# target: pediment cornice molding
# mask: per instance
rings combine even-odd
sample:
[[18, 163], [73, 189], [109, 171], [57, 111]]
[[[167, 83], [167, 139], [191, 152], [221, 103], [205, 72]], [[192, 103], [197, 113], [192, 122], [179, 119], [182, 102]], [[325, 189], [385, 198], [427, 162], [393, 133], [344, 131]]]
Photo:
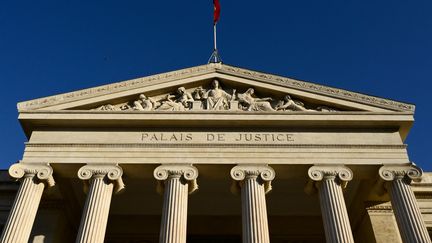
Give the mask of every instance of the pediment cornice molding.
[[212, 65], [201, 65], [203, 66], [198, 66], [165, 73], [158, 74], [140, 78], [100, 86], [57, 95], [50, 96], [18, 103], [18, 110], [32, 110], [59, 104], [69, 102], [115, 93], [127, 90], [138, 88], [156, 83], [160, 83], [197, 76], [215, 71], [215, 67]]
[[406, 111], [415, 112], [415, 105], [405, 103], [383, 98], [376, 97], [354, 92], [336, 88], [326, 86], [304, 81], [297, 80], [276, 75], [264, 73], [226, 65], [222, 65], [221, 70], [228, 74], [235, 75], [241, 75], [241, 77], [253, 79], [283, 86], [308, 92], [329, 96], [336, 98], [352, 101], [364, 104], [377, 106], [397, 111]]
[[396, 111], [414, 112], [415, 106], [411, 104], [404, 103], [388, 99], [380, 98], [340, 89], [325, 86], [313, 83], [302, 81], [280, 76], [246, 69], [223, 64], [208, 64], [179, 70], [130, 80], [76, 91], [23, 102], [18, 103], [18, 110], [34, 110], [65, 103], [77, 101], [86, 99], [120, 92], [168, 82], [176, 80], [184, 79], [212, 73], [218, 73], [259, 81], [271, 84], [308, 92], [326, 96], [360, 103]]

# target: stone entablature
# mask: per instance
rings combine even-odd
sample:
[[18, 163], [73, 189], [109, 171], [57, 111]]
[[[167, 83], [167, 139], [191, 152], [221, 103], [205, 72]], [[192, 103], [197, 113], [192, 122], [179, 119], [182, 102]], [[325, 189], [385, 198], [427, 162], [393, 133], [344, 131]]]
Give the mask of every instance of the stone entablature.
[[257, 163], [264, 160], [269, 164], [290, 164], [331, 163], [342, 162], [348, 165], [409, 163], [406, 147], [397, 131], [368, 131], [364, 129], [355, 131], [311, 129], [307, 132], [292, 129], [289, 131], [260, 128], [260, 131], [245, 128], [241, 129], [228, 128], [215, 130], [199, 129], [190, 130], [174, 127], [169, 129], [149, 128], [125, 131], [110, 129], [87, 131], [83, 130], [69, 131], [33, 131], [30, 139], [26, 146], [22, 162], [33, 163], [49, 158], [52, 163], [86, 163], [90, 160], [94, 162], [101, 163], [112, 161], [119, 163], [139, 164], [164, 163], [192, 163], [196, 164], [211, 163]]

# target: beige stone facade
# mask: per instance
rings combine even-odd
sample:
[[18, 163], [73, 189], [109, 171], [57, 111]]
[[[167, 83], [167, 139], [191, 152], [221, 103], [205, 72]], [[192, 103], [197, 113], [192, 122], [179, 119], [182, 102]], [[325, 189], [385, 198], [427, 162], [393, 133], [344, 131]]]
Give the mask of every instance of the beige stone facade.
[[429, 213], [432, 206], [432, 177], [410, 162], [404, 141], [412, 125], [415, 107], [409, 104], [221, 64], [210, 64], [19, 103], [19, 119], [28, 138], [22, 160], [9, 169], [10, 176], [21, 182], [13, 184], [2, 172], [1, 193], [3, 233], [0, 242], [243, 242], [247, 243], [286, 242], [431, 242], [428, 230], [432, 225]]

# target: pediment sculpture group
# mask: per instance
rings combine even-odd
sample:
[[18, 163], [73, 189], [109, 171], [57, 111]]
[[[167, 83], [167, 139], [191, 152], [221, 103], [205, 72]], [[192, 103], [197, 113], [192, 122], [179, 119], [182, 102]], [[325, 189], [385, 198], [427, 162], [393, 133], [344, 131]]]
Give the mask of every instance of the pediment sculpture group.
[[141, 93], [138, 99], [118, 107], [110, 104], [98, 107], [96, 110], [104, 110], [108, 111], [123, 110], [152, 111], [176, 111], [199, 110], [212, 110], [216, 111], [231, 110], [254, 111], [334, 111], [336, 110], [325, 106], [320, 106], [313, 109], [306, 108], [303, 102], [297, 100], [293, 100], [290, 95], [286, 94], [282, 99], [276, 102], [273, 98], [269, 97], [261, 98], [254, 96], [254, 88], [249, 88], [243, 93], [237, 93], [234, 88], [231, 94], [222, 89], [218, 80], [213, 80], [210, 89], [206, 90], [200, 87], [195, 89], [192, 93], [188, 92], [184, 87], [179, 87], [174, 94], [169, 94], [159, 100], [155, 100]]

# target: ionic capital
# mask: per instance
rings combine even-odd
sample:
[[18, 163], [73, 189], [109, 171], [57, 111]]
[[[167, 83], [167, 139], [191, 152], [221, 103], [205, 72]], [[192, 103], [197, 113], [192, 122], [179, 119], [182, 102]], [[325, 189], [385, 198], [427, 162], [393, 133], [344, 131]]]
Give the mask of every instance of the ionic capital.
[[[188, 190], [190, 194], [198, 189], [197, 179], [199, 174], [197, 168], [191, 165], [171, 164], [165, 164], [157, 167], [154, 171], [154, 176], [158, 181], [163, 182], [169, 179], [175, 178], [179, 178], [189, 184]], [[164, 183], [159, 183], [158, 190], [159, 193], [162, 193], [164, 189]]]
[[399, 165], [384, 165], [386, 166], [382, 166], [379, 170], [379, 175], [381, 179], [387, 182], [390, 182], [399, 179], [404, 180], [409, 184], [413, 181], [421, 181], [421, 179], [423, 172], [420, 168], [414, 165], [401, 166]]
[[352, 170], [347, 167], [343, 165], [318, 165], [310, 167], [308, 171], [308, 175], [310, 180], [305, 190], [309, 195], [315, 191], [317, 182], [320, 182], [324, 180], [334, 180], [341, 185], [342, 189], [346, 187], [347, 183], [353, 179], [353, 174]]
[[96, 178], [102, 178], [114, 184], [114, 192], [117, 193], [124, 189], [125, 186], [122, 179], [123, 171], [121, 167], [117, 165], [107, 164], [102, 164], [100, 165], [86, 165], [80, 168], [78, 172], [78, 177], [86, 182], [85, 186], [89, 186], [88, 185], [89, 180]]
[[264, 184], [265, 191], [266, 193], [270, 192], [272, 188], [271, 186], [271, 182], [275, 177], [276, 173], [275, 173], [274, 169], [267, 165], [239, 165], [232, 168], [230, 173], [232, 178], [233, 179], [239, 183], [235, 183], [240, 187], [242, 186], [242, 182], [246, 179], [254, 179]]
[[9, 175], [13, 178], [17, 179], [17, 180], [22, 178], [25, 177], [31, 177], [36, 179], [43, 183], [48, 187], [54, 186], [55, 182], [52, 176], [53, 172], [53, 170], [51, 166], [47, 164], [28, 164], [19, 163], [12, 165], [9, 169]]

